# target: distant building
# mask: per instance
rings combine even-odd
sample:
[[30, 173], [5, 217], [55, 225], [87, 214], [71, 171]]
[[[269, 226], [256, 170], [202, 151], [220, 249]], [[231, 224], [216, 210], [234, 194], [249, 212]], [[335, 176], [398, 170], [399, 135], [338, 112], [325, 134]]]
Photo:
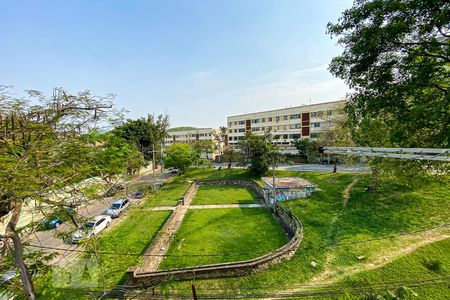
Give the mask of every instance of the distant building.
[[345, 100], [337, 101], [308, 105], [243, 114], [231, 116], [227, 117], [228, 143], [233, 149], [245, 136], [246, 132], [250, 132], [261, 135], [267, 131], [271, 131], [273, 139], [273, 143], [279, 146], [282, 152], [294, 154], [299, 153], [291, 143], [294, 139], [316, 139], [319, 133], [328, 128], [333, 127], [333, 119], [340, 114], [340, 110], [345, 103]]
[[[214, 145], [215, 151], [214, 151], [208, 155], [208, 158], [213, 159], [219, 154], [219, 150], [223, 149], [223, 145], [219, 146], [216, 137], [219, 131], [218, 129], [212, 128], [203, 128], [183, 127], [175, 128], [169, 129], [168, 133], [169, 137], [165, 138], [164, 143], [166, 147], [171, 145], [175, 143], [182, 143], [193, 144], [202, 141], [212, 141]], [[206, 158], [207, 154], [203, 152], [202, 157]]]

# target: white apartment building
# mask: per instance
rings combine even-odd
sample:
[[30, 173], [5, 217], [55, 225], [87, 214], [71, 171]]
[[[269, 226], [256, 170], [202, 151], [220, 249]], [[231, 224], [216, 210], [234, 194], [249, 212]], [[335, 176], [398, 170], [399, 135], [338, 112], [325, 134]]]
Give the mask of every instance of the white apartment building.
[[[214, 159], [216, 155], [218, 155], [220, 149], [223, 149], [223, 145], [219, 147], [215, 137], [219, 129], [211, 128], [186, 128], [180, 127], [182, 128], [177, 128], [169, 129], [168, 134], [169, 136], [164, 140], [164, 144], [166, 147], [171, 145], [175, 143], [185, 143], [192, 144], [201, 141], [210, 141], [214, 142], [214, 145], [216, 149], [213, 153], [209, 155], [209, 158]], [[202, 157], [206, 157], [206, 154], [203, 154]]]
[[298, 139], [316, 139], [318, 134], [322, 131], [333, 126], [333, 120], [340, 112], [345, 103], [345, 100], [336, 101], [316, 104], [299, 106], [253, 113], [244, 114], [227, 117], [228, 139], [228, 143], [231, 147], [235, 147], [245, 136], [246, 132], [252, 132], [253, 134], [262, 135], [267, 131], [272, 132], [273, 143], [279, 146], [282, 152], [294, 154], [298, 153], [295, 147], [291, 145], [291, 141]]

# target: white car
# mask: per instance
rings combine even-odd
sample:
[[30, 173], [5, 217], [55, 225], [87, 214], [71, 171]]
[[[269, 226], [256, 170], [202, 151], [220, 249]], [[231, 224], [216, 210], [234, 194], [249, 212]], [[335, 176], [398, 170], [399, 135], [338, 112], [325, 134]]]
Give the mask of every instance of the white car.
[[86, 238], [90, 238], [92, 236], [97, 234], [106, 228], [111, 224], [112, 220], [110, 216], [104, 215], [100, 215], [91, 220], [86, 223], [75, 232], [72, 236], [72, 243], [79, 243], [82, 239]]
[[124, 199], [120, 199], [116, 200], [106, 212], [106, 215], [108, 215], [112, 217], [113, 218], [119, 217], [121, 213], [128, 209], [130, 203], [129, 199], [123, 198]]

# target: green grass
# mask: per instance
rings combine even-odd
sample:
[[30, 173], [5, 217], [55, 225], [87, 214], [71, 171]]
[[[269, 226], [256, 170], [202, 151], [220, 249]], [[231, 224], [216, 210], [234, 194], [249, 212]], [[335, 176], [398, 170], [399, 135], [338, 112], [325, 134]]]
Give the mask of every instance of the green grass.
[[254, 258], [263, 255], [260, 253], [267, 253], [282, 246], [287, 242], [287, 238], [278, 223], [267, 209], [246, 208], [242, 209], [236, 208], [228, 209], [189, 210], [181, 227], [176, 234], [168, 253], [177, 255], [196, 254], [247, 254], [240, 256], [192, 257], [174, 257], [168, 256], [163, 262], [159, 269], [168, 269], [205, 264], [217, 263]]
[[244, 187], [235, 186], [231, 185], [218, 185], [216, 186], [200, 186], [193, 200], [192, 204], [195, 205], [202, 204], [200, 205], [211, 204], [244, 204], [255, 203], [257, 198], [251, 191]]
[[[267, 270], [244, 277], [196, 280], [196, 288], [199, 293], [237, 292], [242, 293], [251, 291], [255, 292], [280, 291], [306, 284], [314, 277], [319, 276], [327, 267], [337, 271], [334, 283], [340, 282], [340, 278], [351, 268], [364, 270], [363, 263], [356, 258], [362, 255], [372, 259], [379, 258], [386, 251], [398, 251], [409, 245], [409, 241], [399, 238], [386, 239], [343, 247], [327, 248], [328, 245], [341, 242], [349, 242], [375, 238], [448, 222], [450, 218], [450, 184], [431, 183], [417, 188], [407, 188], [394, 182], [381, 179], [379, 190], [375, 195], [364, 191], [370, 180], [369, 175], [341, 174], [323, 174], [312, 172], [278, 171], [277, 176], [295, 176], [302, 177], [319, 185], [319, 190], [307, 199], [287, 201], [282, 204], [298, 216], [304, 227], [304, 238], [299, 249], [292, 259], [270, 267]], [[255, 178], [244, 170], [226, 170], [218, 171], [204, 169], [189, 171], [186, 178], [206, 179], [211, 178]], [[352, 189], [346, 209], [342, 211], [342, 192], [355, 176], [360, 180]], [[403, 275], [404, 281], [409, 279], [408, 259], [404, 259], [404, 264], [399, 265], [398, 273]], [[169, 285], [175, 289], [185, 289], [189, 292], [190, 282], [174, 282]], [[448, 259], [449, 255], [448, 251], [442, 254]], [[317, 263], [316, 267], [311, 266], [312, 261]], [[433, 292], [428, 297], [433, 298]], [[439, 299], [439, 292], [435, 297]], [[327, 266], [327, 256], [329, 261]]]
[[176, 206], [178, 201], [182, 198], [190, 186], [190, 183], [183, 180], [179, 178], [177, 178], [170, 183], [168, 183], [163, 185], [155, 192], [146, 197], [145, 196], [143, 207], [144, 208], [160, 206]]
[[[122, 222], [115, 227], [101, 234], [97, 240], [92, 240], [88, 248], [92, 249], [94, 245], [98, 252], [117, 253], [117, 254], [130, 253], [142, 254], [148, 247], [170, 214], [168, 211], [142, 211], [138, 208], [133, 208], [123, 217], [127, 217]], [[112, 289], [118, 284], [125, 284], [127, 279], [125, 273], [129, 267], [137, 265], [141, 256], [127, 255], [120, 255], [100, 254], [100, 261], [105, 277], [105, 284], [108, 289]], [[37, 290], [40, 299], [58, 299], [62, 298], [71, 299], [81, 299], [84, 297], [90, 298], [83, 294], [77, 294], [76, 291], [70, 291], [56, 288], [52, 288], [51, 273], [43, 284], [46, 288]], [[71, 271], [79, 269], [82, 270], [84, 261], [89, 258], [96, 262], [94, 254], [83, 254], [80, 258], [69, 264], [66, 269]], [[98, 287], [93, 288], [96, 290], [102, 290], [102, 285], [101, 276], [99, 276]], [[75, 290], [80, 287], [74, 286]]]
[[[448, 275], [450, 274], [450, 257], [448, 253], [450, 246], [450, 238], [424, 246], [413, 252], [391, 262], [379, 268], [374, 269], [361, 272], [353, 276], [346, 277], [339, 284], [350, 287], [362, 287], [370, 285], [380, 284], [384, 282], [398, 282], [408, 280], [419, 280], [425, 278], [430, 278]], [[441, 300], [448, 299], [449, 291], [445, 284], [440, 286], [414, 288], [414, 291], [420, 295], [419, 299]]]

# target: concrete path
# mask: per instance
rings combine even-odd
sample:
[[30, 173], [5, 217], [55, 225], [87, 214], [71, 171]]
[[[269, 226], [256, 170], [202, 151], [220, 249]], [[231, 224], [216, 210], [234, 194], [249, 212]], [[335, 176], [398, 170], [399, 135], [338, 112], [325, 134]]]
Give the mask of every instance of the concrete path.
[[167, 252], [175, 234], [181, 225], [183, 219], [199, 187], [194, 182], [184, 196], [184, 204], [177, 205], [169, 218], [166, 222], [156, 238], [146, 251], [144, 254], [142, 262], [137, 268], [135, 273], [152, 272], [157, 270], [166, 253]]

